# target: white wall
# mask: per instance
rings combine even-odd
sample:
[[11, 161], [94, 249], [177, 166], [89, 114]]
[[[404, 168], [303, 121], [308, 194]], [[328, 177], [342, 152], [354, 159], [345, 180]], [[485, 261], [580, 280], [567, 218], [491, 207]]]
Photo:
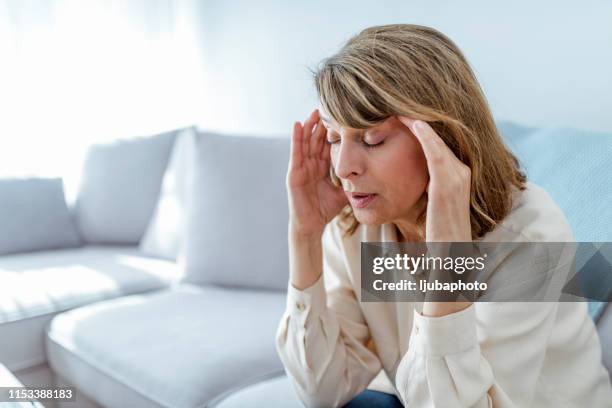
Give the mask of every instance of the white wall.
[[450, 35], [464, 51], [476, 71], [497, 117], [538, 126], [570, 126], [612, 132], [612, 0], [515, 2], [424, 0], [349, 1], [211, 0], [0, 0], [0, 174], [77, 175], [83, 150], [91, 141], [153, 133], [196, 122], [203, 128], [230, 132], [288, 135], [294, 120], [303, 120], [317, 104], [309, 69], [334, 52], [351, 36], [367, 26], [399, 22], [431, 25]]
[[511, 2], [430, 0], [392, 1], [281, 1], [213, 0], [207, 1], [183, 0], [182, 4], [197, 31], [196, 38], [202, 45], [204, 88], [193, 92], [204, 92], [198, 118], [200, 126], [211, 129], [247, 133], [288, 133], [294, 120], [303, 120], [316, 103], [308, 67], [314, 67], [323, 58], [336, 50], [349, 37], [367, 26], [390, 23], [413, 23], [433, 26], [450, 36], [466, 54], [477, 74], [496, 117], [539, 126], [567, 126], [612, 132], [612, 2], [606, 0], [573, 2], [520, 0]]
[[197, 101], [189, 99], [202, 73], [190, 71], [198, 51], [189, 49], [191, 37], [174, 23], [175, 0], [0, 0], [0, 175], [72, 175], [77, 174], [84, 149], [93, 141], [150, 134], [193, 123]]

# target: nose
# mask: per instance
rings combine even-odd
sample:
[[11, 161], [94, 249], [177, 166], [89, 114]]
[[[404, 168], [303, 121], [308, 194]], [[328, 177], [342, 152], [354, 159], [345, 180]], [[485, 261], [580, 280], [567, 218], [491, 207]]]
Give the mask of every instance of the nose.
[[364, 164], [362, 156], [356, 143], [352, 141], [347, 141], [340, 144], [338, 148], [332, 150], [332, 158], [336, 175], [342, 179], [349, 179], [362, 174], [364, 170]]

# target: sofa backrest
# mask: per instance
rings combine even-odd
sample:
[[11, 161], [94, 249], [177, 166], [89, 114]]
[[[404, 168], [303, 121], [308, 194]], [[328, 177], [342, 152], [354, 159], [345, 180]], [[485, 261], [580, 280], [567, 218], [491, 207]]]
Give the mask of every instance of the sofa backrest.
[[24, 177], [22, 178], [0, 178], [0, 256], [8, 254], [63, 248], [77, 247], [81, 242], [76, 226], [66, 203], [62, 179], [56, 178], [46, 178]]
[[119, 244], [138, 244], [148, 225], [157, 203], [163, 176], [177, 131], [173, 131], [152, 136], [124, 139], [90, 146], [87, 152], [81, 176], [81, 181], [75, 205], [76, 220], [85, 243]]
[[276, 290], [286, 290], [288, 278], [288, 247], [287, 243], [288, 209], [285, 181], [289, 156], [290, 137], [280, 137], [234, 136], [200, 132], [196, 144], [196, 162], [194, 168], [192, 198], [188, 204], [184, 261], [185, 265], [185, 281], [190, 283]]

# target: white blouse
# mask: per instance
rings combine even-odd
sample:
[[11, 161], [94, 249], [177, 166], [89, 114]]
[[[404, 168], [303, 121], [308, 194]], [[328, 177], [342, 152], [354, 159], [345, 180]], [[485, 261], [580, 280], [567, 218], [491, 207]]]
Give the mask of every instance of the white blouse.
[[[601, 363], [600, 341], [584, 302], [478, 302], [461, 311], [441, 317], [426, 317], [421, 314], [422, 304], [406, 302], [361, 302], [360, 242], [397, 242], [394, 225], [388, 224], [377, 227], [360, 226], [352, 236], [344, 237], [335, 220], [327, 226], [323, 236], [324, 261], [322, 278], [305, 290], [299, 291], [289, 283], [286, 309], [276, 333], [276, 348], [301, 402], [310, 407], [341, 407], [367, 387], [394, 393], [409, 407], [612, 407], [612, 389], [608, 373]], [[511, 213], [484, 237], [484, 241], [507, 242], [519, 235], [526, 242], [572, 242], [573, 238], [570, 227], [563, 214], [545, 191], [531, 182], [523, 192], [516, 189]]]

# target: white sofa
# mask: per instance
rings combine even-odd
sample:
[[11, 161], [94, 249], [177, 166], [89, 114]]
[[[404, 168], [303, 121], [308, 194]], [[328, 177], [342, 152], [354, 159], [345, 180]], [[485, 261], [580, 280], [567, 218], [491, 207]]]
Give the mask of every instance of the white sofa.
[[[199, 167], [185, 161], [194, 160], [195, 141], [205, 137], [191, 129], [92, 146], [86, 159], [78, 198], [73, 208], [66, 208], [79, 236], [79, 242], [58, 237], [70, 236], [71, 223], [62, 218], [60, 206], [50, 197], [41, 208], [24, 208], [26, 201], [39, 202], [57, 180], [18, 180], [29, 187], [19, 193], [5, 186], [6, 195], [20, 196], [0, 203], [0, 210], [18, 215], [10, 228], [26, 237], [19, 248], [8, 238], [9, 253], [4, 255], [0, 244], [0, 291], [5, 295], [0, 302], [0, 361], [27, 385], [75, 385], [78, 389], [78, 406], [141, 407], [206, 407], [242, 387], [284, 373], [274, 346], [274, 332], [285, 307], [288, 271], [281, 266], [286, 263], [286, 199], [283, 183], [288, 139], [258, 139], [253, 154], [264, 154], [272, 143], [277, 157], [265, 160], [272, 174], [274, 194], [264, 194], [264, 201], [246, 200], [252, 206], [267, 205], [266, 197], [273, 197], [279, 208], [261, 209], [257, 212], [279, 220], [264, 221], [262, 239], [268, 239], [271, 256], [261, 257], [262, 250], [253, 251], [247, 260], [244, 251], [224, 253], [245, 259], [234, 261], [209, 254], [202, 268], [200, 244], [212, 238], [211, 249], [222, 233], [210, 225], [213, 236], [195, 236], [190, 255], [181, 261], [190, 248], [183, 244], [185, 206], [192, 187], [184, 184]], [[227, 148], [230, 155], [239, 144], [226, 146], [224, 136], [207, 134], [206, 155], [218, 148]], [[222, 218], [249, 220], [248, 210], [206, 217], [209, 212], [220, 210], [206, 208], [202, 224]], [[244, 233], [218, 248], [250, 244], [254, 237]], [[246, 284], [226, 272], [235, 268], [254, 275]], [[47, 228], [28, 233], [33, 224], [52, 224], [55, 234], [46, 234]], [[53, 206], [54, 214], [40, 214]], [[236, 182], [246, 177], [238, 171]], [[270, 227], [277, 233], [276, 239], [270, 235]]]
[[9, 255], [0, 257], [0, 286], [3, 294], [0, 315], [0, 361], [12, 371], [21, 370], [47, 362], [44, 347], [44, 329], [54, 316], [61, 312], [91, 303], [123, 296], [166, 288], [179, 275], [176, 263], [145, 257], [139, 252], [137, 247], [119, 246], [86, 246], [81, 248], [44, 251], [33, 253]]
[[[80, 235], [80, 243], [65, 247], [0, 256], [0, 289], [5, 296], [0, 302], [0, 361], [28, 385], [73, 385], [78, 388], [77, 407], [223, 407], [300, 406], [274, 348], [274, 334], [286, 303], [286, 201], [283, 183], [289, 139], [220, 138], [215, 135], [194, 133], [194, 129], [93, 148], [85, 164], [83, 181], [75, 208], [69, 210]], [[608, 306], [599, 321], [607, 368], [612, 368], [612, 311]], [[386, 389], [383, 375], [370, 388]]]

